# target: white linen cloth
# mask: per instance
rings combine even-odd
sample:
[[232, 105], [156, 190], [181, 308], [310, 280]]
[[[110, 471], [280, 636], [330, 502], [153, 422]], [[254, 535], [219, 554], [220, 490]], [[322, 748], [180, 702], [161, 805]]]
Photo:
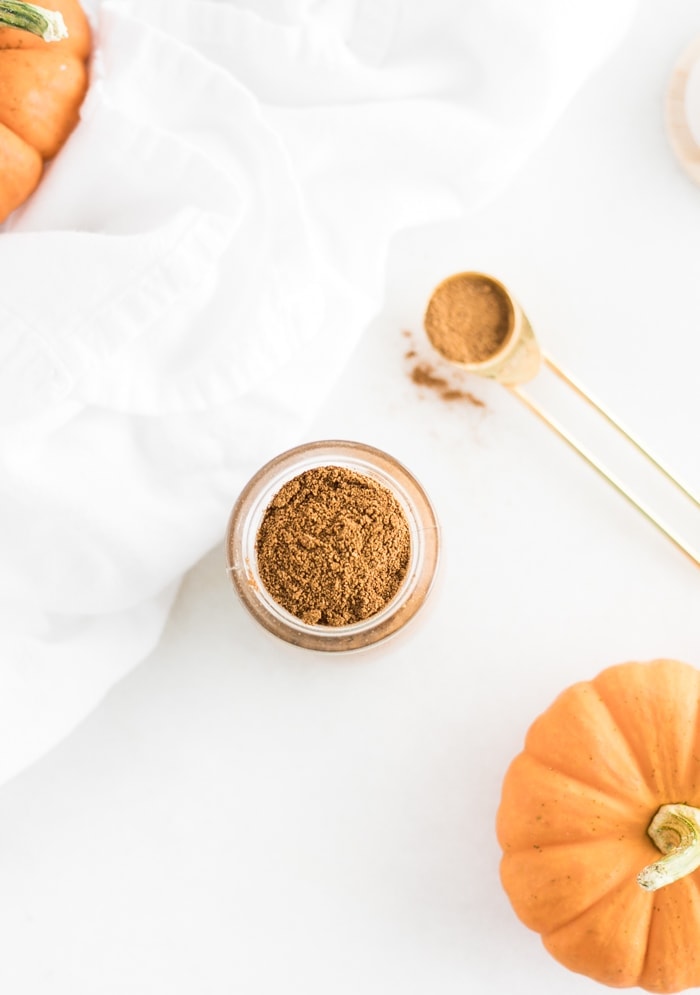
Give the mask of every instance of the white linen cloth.
[[618, 45], [633, 15], [634, 0], [531, 0], [217, 0], [92, 0], [95, 49], [90, 89], [79, 125], [28, 203], [13, 215], [0, 232], [0, 531], [0, 782], [15, 774], [67, 734], [112, 685], [155, 647], [182, 574], [222, 538], [230, 507], [244, 481], [267, 459], [298, 440], [381, 301], [384, 258], [391, 235], [406, 226], [467, 212], [497, 194], [546, 134], [584, 80]]

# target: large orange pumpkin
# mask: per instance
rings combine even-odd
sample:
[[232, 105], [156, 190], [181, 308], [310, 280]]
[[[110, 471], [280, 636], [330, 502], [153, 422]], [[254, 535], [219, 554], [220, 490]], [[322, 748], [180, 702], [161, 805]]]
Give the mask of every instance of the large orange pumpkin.
[[524, 747], [506, 772], [497, 819], [497, 835], [502, 848], [501, 879], [517, 916], [540, 935], [547, 950], [566, 967], [614, 987], [638, 986], [650, 991], [668, 993], [700, 985], [700, 871], [700, 736], [700, 671], [672, 659], [645, 663], [628, 663], [608, 668], [592, 680], [570, 686], [531, 724]]
[[80, 107], [88, 86], [87, 61], [92, 47], [89, 24], [78, 0], [48, 0], [43, 6], [62, 13], [68, 36], [57, 41], [46, 41], [32, 32], [7, 25], [3, 18], [9, 16], [3, 9], [22, 5], [0, 3], [0, 223], [29, 197], [39, 182], [45, 162], [57, 153], [78, 121]]

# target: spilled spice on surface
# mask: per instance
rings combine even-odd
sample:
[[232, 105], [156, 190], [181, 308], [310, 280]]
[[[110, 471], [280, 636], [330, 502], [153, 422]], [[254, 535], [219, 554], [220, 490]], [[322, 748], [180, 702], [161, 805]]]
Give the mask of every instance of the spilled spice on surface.
[[434, 347], [449, 361], [462, 363], [479, 363], [490, 359], [504, 343], [511, 329], [513, 318], [512, 306], [506, 294], [490, 280], [478, 275], [468, 273], [456, 275], [443, 281], [434, 292], [427, 307], [424, 323], [426, 332]]
[[438, 358], [436, 363], [422, 357], [415, 343], [413, 334], [408, 330], [403, 330], [402, 334], [410, 343], [403, 356], [408, 365], [408, 374], [411, 380], [416, 386], [430, 390], [446, 402], [464, 402], [479, 408], [486, 408], [485, 402], [469, 390], [462, 386], [462, 382], [468, 374]]
[[472, 393], [450, 385], [445, 377], [439, 375], [431, 368], [427, 362], [420, 362], [411, 369], [411, 378], [416, 385], [437, 391], [443, 400], [450, 401], [466, 400], [478, 407], [485, 407], [485, 403]]
[[410, 530], [403, 508], [388, 489], [372, 478], [342, 466], [321, 466], [305, 471], [282, 486], [265, 511], [256, 539], [258, 569], [264, 586], [278, 604], [307, 624], [339, 626], [355, 623], [373, 616], [388, 604], [397, 592], [406, 574], [411, 550]]

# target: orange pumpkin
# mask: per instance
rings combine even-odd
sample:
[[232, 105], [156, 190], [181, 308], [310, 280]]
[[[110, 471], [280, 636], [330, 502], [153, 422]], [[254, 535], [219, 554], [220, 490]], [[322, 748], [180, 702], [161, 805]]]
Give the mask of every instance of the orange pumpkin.
[[88, 86], [87, 62], [92, 47], [89, 24], [78, 0], [47, 0], [46, 7], [61, 14], [68, 32], [68, 36], [56, 41], [47, 41], [30, 31], [8, 26], [14, 22], [4, 8], [21, 7], [21, 4], [0, 4], [0, 177], [0, 223], [29, 197], [41, 178], [44, 162], [57, 154], [78, 121], [80, 108]]
[[650, 663], [626, 663], [606, 669], [593, 680], [576, 684], [564, 691], [528, 730], [523, 751], [513, 761], [505, 776], [497, 819], [497, 834], [502, 849], [501, 880], [517, 916], [540, 935], [547, 950], [566, 967], [612, 987], [639, 986], [649, 991], [669, 993], [700, 985], [700, 849], [700, 671], [674, 660], [657, 660]]

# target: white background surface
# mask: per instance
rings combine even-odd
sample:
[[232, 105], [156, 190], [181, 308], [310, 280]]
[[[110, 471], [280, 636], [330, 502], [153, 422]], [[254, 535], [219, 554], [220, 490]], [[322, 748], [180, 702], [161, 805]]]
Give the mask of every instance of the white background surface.
[[[422, 350], [421, 315], [434, 284], [454, 270], [477, 268], [505, 280], [526, 310], [542, 343], [691, 484], [700, 490], [700, 333], [700, 194], [672, 159], [663, 132], [663, 94], [676, 56], [700, 31], [700, 14], [691, 0], [662, 5], [645, 0], [626, 44], [580, 93], [548, 141], [498, 202], [466, 222], [408, 232], [391, 247], [384, 306], [308, 437], [357, 439], [385, 449], [406, 463], [428, 489], [442, 525], [443, 553], [439, 582], [424, 613], [403, 637], [367, 653], [341, 659], [295, 650], [271, 639], [246, 617], [227, 585], [221, 545], [188, 576], [161, 645], [62, 746], [0, 790], [0, 989], [14, 995], [192, 995], [366, 995], [484, 992], [592, 992], [597, 986], [560, 968], [515, 918], [498, 881], [498, 849], [492, 828], [503, 774], [532, 719], [568, 684], [622, 660], [672, 656], [700, 665], [700, 572], [502, 388], [471, 378], [461, 381], [485, 406], [445, 401], [411, 383], [406, 353], [414, 342]], [[691, 515], [590, 421], [545, 375], [532, 388], [572, 428], [616, 459], [639, 492], [653, 499], [700, 549], [700, 517]]]

